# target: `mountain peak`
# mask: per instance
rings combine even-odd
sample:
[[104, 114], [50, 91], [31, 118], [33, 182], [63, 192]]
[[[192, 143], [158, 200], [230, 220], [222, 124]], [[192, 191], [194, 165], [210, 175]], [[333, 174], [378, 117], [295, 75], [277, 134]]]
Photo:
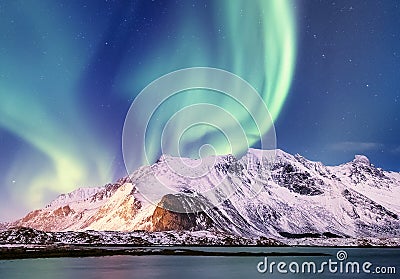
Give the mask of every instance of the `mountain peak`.
[[[196, 158], [184, 157], [174, 156], [167, 154], [162, 154], [156, 163], [171, 161], [180, 160], [188, 164], [193, 163], [197, 165], [199, 161], [203, 160], [204, 161], [214, 161], [215, 158], [218, 161], [233, 161], [241, 158], [236, 156], [232, 154], [227, 154], [210, 156], [202, 158]], [[264, 157], [271, 158], [276, 157], [289, 159], [293, 159], [293, 155], [290, 154], [280, 149], [273, 149], [265, 150], [253, 148], [248, 148], [247, 153], [242, 156], [251, 155], [261, 160]]]
[[370, 165], [370, 161], [369, 161], [368, 157], [367, 157], [364, 155], [355, 155], [355, 157], [353, 161], [355, 163], [359, 163], [367, 165]]
[[260, 158], [265, 156], [269, 157], [273, 156], [285, 158], [292, 158], [292, 155], [280, 149], [272, 149], [266, 150], [251, 148], [249, 148], [247, 152], [247, 154], [251, 154], [255, 156]]

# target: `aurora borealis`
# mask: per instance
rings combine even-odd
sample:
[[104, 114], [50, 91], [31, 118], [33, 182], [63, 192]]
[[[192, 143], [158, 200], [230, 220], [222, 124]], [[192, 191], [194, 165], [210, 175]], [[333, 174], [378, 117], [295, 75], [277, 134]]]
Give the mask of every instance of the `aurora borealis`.
[[[400, 36], [399, 1], [393, 1], [327, 1], [323, 3], [316, 1], [202, 1], [198, 0], [178, 1], [68, 1], [56, 0], [0, 1], [0, 190], [0, 221], [14, 219], [35, 208], [41, 207], [60, 193], [71, 191], [81, 186], [95, 186], [107, 183], [125, 175], [121, 149], [121, 138], [125, 115], [136, 96], [152, 81], [172, 71], [192, 67], [213, 67], [229, 71], [241, 77], [257, 90], [269, 108], [277, 133], [278, 148], [329, 164], [341, 163], [351, 160], [354, 154], [364, 153], [378, 166], [400, 172], [400, 105]], [[223, 107], [232, 107], [232, 103], [223, 100], [221, 96], [191, 98], [184, 98], [177, 106], [170, 105], [160, 116], [173, 114], [172, 107], [176, 110], [196, 101], [213, 103]], [[195, 130], [187, 136], [192, 142], [199, 133]], [[201, 138], [220, 143], [219, 136]], [[154, 154], [159, 151], [155, 145]]]

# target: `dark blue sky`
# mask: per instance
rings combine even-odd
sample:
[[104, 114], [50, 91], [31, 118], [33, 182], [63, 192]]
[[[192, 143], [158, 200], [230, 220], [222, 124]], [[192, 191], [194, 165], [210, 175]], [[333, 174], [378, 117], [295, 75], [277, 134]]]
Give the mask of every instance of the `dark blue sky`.
[[300, 9], [298, 21], [299, 48], [295, 75], [288, 99], [276, 125], [279, 146], [291, 152], [298, 152], [309, 158], [322, 161], [327, 164], [338, 164], [352, 159], [355, 153], [367, 154], [375, 165], [385, 168], [400, 171], [400, 78], [400, 30], [400, 1], [303, 1]]
[[[136, 95], [150, 82], [169, 72], [188, 67], [205, 66], [225, 69], [241, 76], [259, 90], [269, 85], [263, 78], [274, 70], [271, 59], [277, 57], [278, 63], [293, 51], [295, 57], [290, 61], [294, 66], [293, 71], [286, 69], [281, 77], [290, 77], [291, 85], [276, 113], [275, 124], [278, 147], [290, 153], [299, 153], [308, 158], [332, 165], [352, 160], [355, 154], [366, 154], [376, 166], [400, 172], [400, 1], [272, 1], [268, 4], [248, 1], [64, 1], [60, 0], [26, 1], [0, 1], [0, 169], [1, 209], [0, 220], [23, 214], [26, 210], [41, 206], [60, 193], [71, 191], [77, 187], [101, 185], [125, 174], [121, 153], [121, 134], [125, 116]], [[288, 45], [277, 43], [293, 26], [294, 40]], [[276, 57], [267, 51], [265, 58], [262, 50], [275, 49]], [[269, 96], [271, 101], [281, 93], [271, 91]], [[294, 25], [290, 24], [289, 14], [295, 14]], [[271, 40], [268, 31], [276, 31]]]

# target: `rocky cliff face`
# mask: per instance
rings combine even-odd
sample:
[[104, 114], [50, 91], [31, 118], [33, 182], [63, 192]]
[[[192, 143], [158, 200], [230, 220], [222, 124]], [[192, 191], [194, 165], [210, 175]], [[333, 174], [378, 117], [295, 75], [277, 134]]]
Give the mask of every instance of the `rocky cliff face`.
[[[198, 161], [184, 158], [185, 164], [179, 163], [182, 158], [163, 156], [156, 164], [138, 169], [130, 177], [105, 186], [88, 190], [83, 189], [61, 196], [45, 208], [34, 211], [12, 224], [49, 231], [106, 230], [122, 231], [143, 230], [152, 231], [175, 230], [207, 230], [249, 237], [275, 237], [303, 235], [329, 235], [359, 237], [397, 237], [400, 231], [400, 173], [384, 171], [371, 164], [366, 156], [358, 156], [351, 162], [337, 166], [325, 166], [321, 163], [310, 161], [299, 155], [294, 156], [280, 150], [266, 151], [250, 149], [246, 155], [239, 159], [230, 155], [211, 158], [204, 161], [203, 168], [208, 174], [195, 179], [191, 178], [192, 165], [196, 165]], [[177, 168], [187, 176], [178, 175], [170, 170], [171, 165]]]
[[154, 211], [151, 219], [153, 226], [154, 231], [183, 230], [206, 230], [212, 228], [213, 220], [204, 212], [185, 212], [185, 208], [194, 202], [194, 198], [190, 198], [184, 195], [178, 195], [168, 194], [163, 197], [157, 207]]

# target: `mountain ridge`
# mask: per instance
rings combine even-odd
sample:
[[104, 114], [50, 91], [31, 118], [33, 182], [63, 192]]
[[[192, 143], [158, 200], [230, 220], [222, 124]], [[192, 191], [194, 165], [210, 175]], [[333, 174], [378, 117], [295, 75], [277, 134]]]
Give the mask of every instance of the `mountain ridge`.
[[[292, 155], [281, 150], [264, 150], [250, 149], [243, 157], [238, 159], [231, 155], [218, 156], [214, 158], [206, 158], [205, 163], [199, 169], [208, 171], [206, 175], [195, 178], [184, 177], [193, 170], [192, 166], [196, 160], [182, 159], [190, 165], [181, 164], [181, 158], [165, 155], [155, 164], [139, 168], [128, 177], [123, 178], [115, 183], [89, 190], [77, 190], [71, 193], [61, 195], [46, 207], [29, 213], [23, 218], [12, 223], [11, 226], [23, 226], [45, 231], [78, 231], [93, 230], [132, 231], [136, 230], [157, 231], [206, 230], [227, 233], [244, 237], [270, 237], [278, 239], [288, 235], [329, 234], [345, 237], [399, 237], [399, 225], [400, 205], [397, 200], [400, 195], [400, 173], [385, 171], [372, 165], [367, 157], [358, 154], [353, 161], [336, 166], [326, 166], [319, 162], [310, 161], [298, 154]], [[186, 175], [178, 175], [168, 168], [173, 166]], [[184, 210], [169, 210], [168, 206], [176, 206]], [[151, 193], [147, 197], [143, 193]]]

